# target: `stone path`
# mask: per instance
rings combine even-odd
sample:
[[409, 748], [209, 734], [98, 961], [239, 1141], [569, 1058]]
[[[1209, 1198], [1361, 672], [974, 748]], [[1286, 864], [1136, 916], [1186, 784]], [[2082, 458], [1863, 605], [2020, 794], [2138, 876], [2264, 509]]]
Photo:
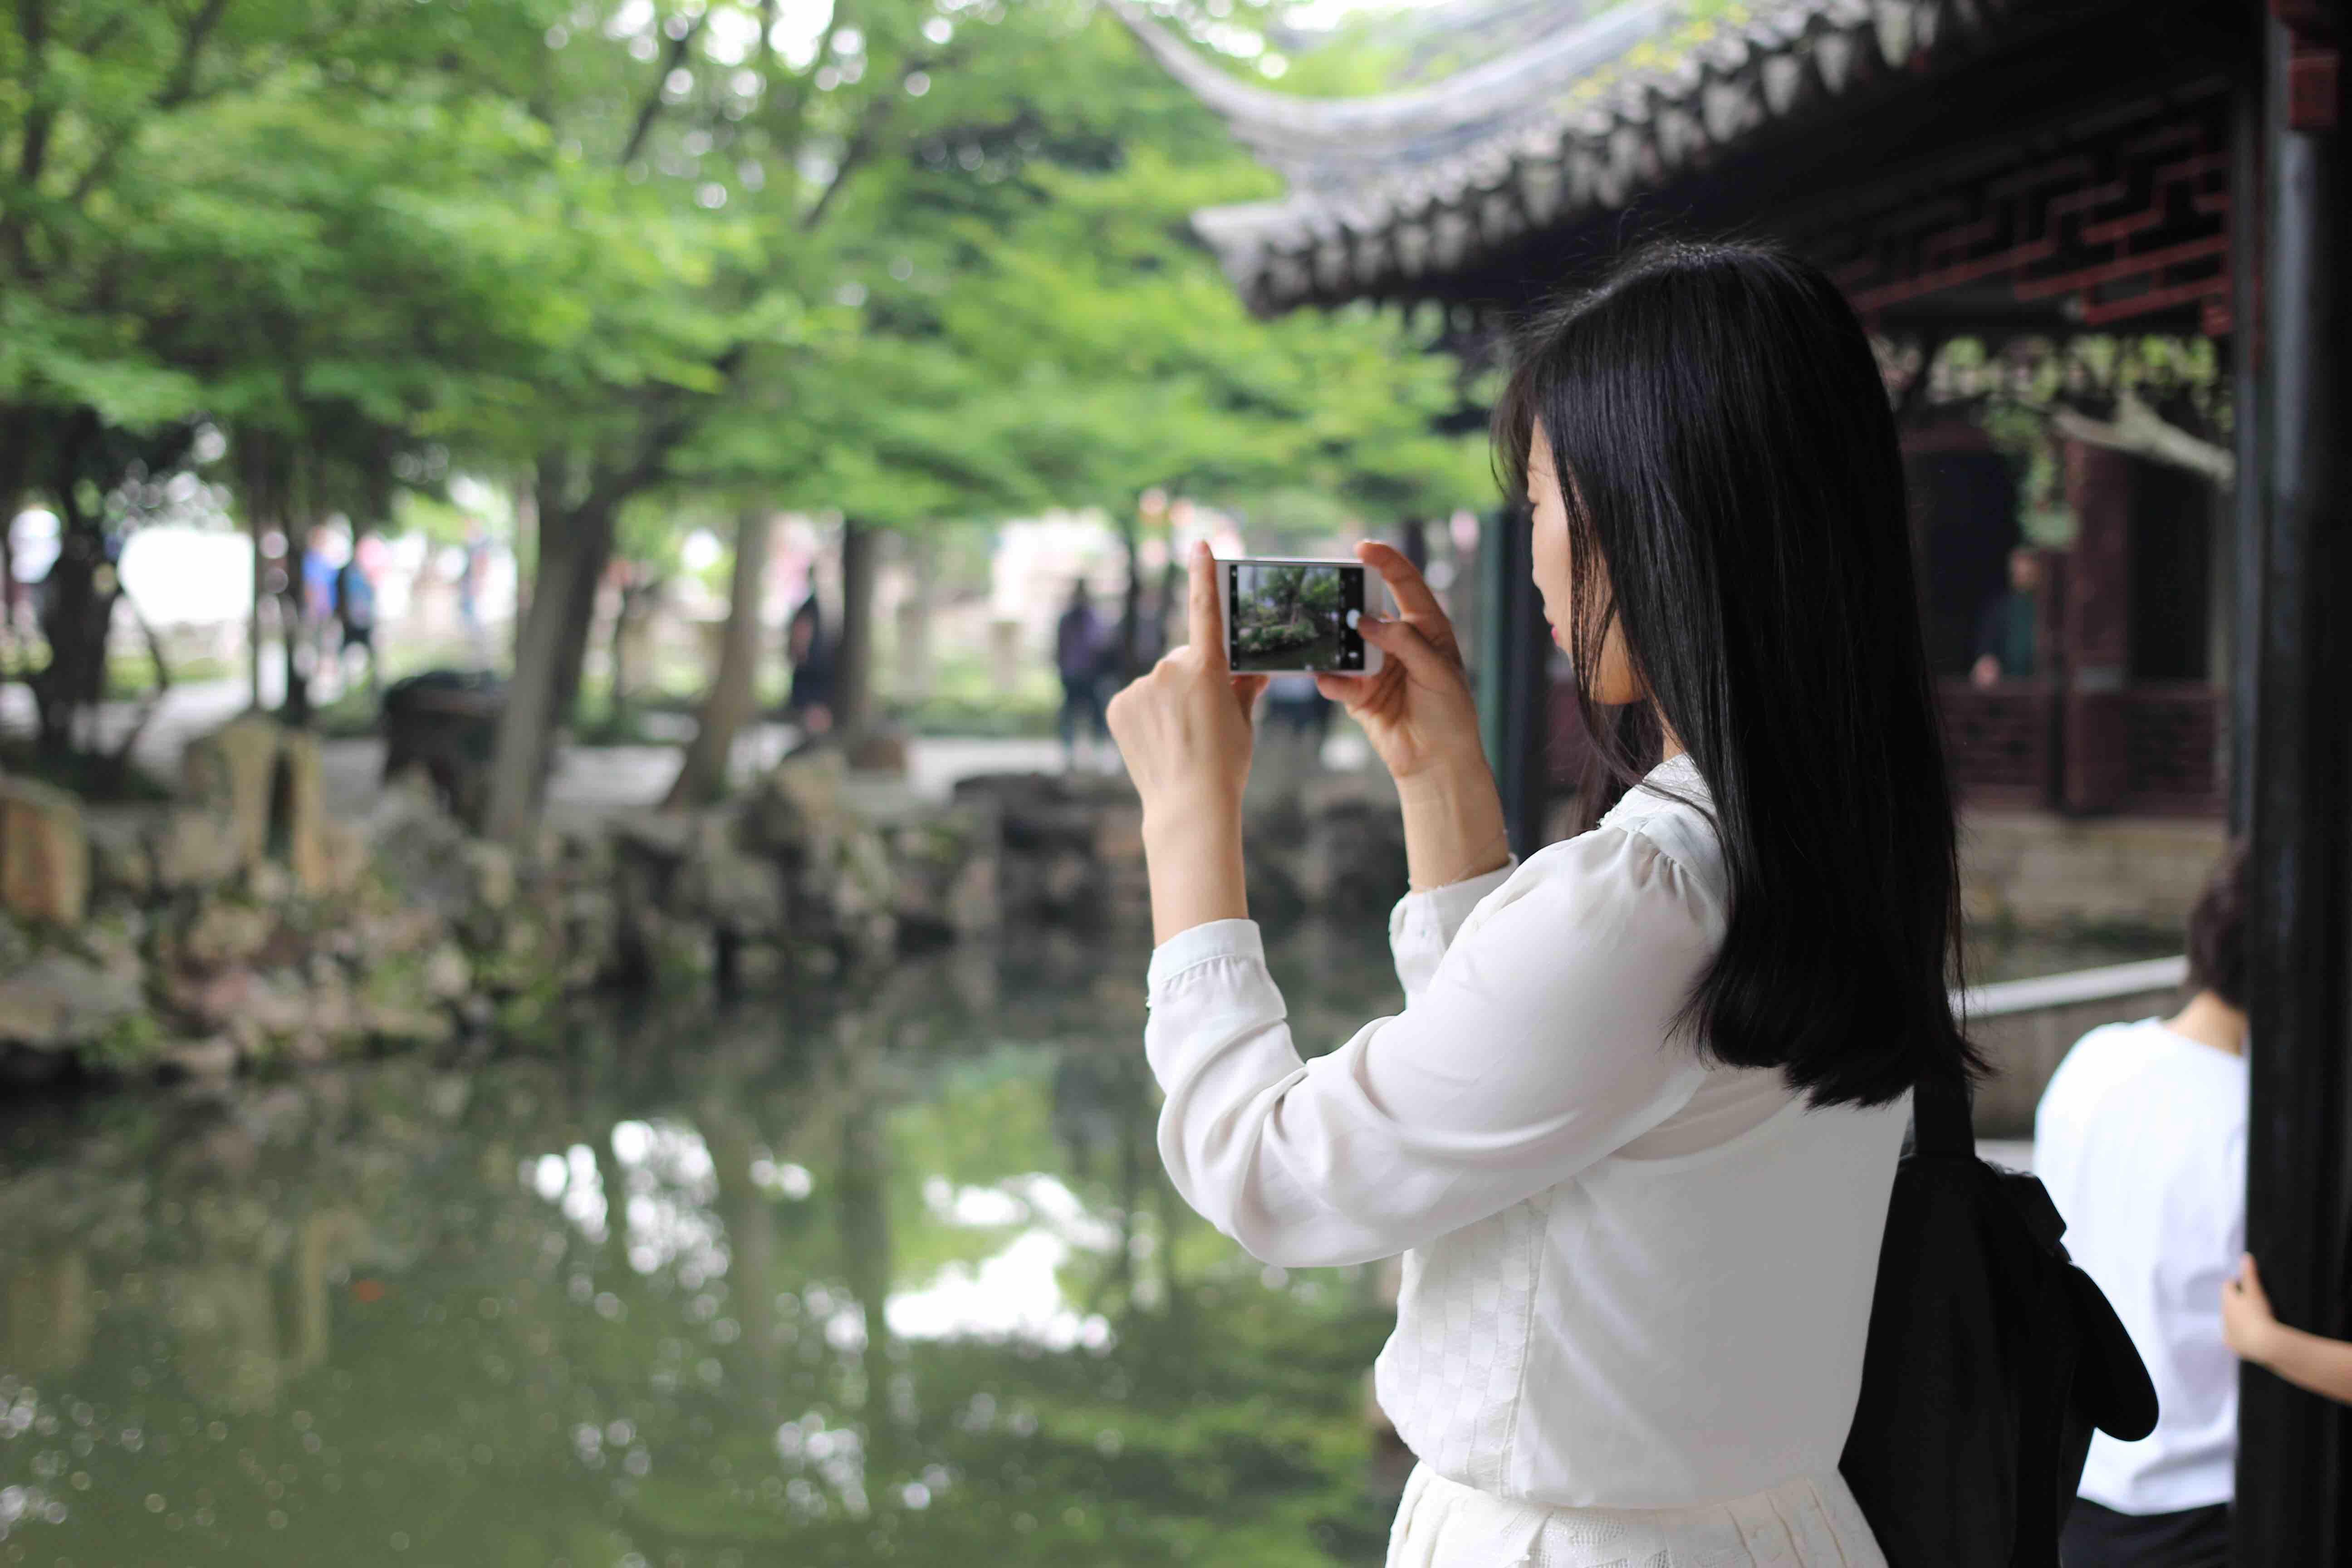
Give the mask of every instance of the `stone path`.
[[[569, 748], [560, 754], [550, 787], [551, 809], [565, 816], [590, 816], [645, 807], [663, 797], [679, 764], [679, 750], [671, 743]], [[1059, 772], [1063, 765], [1060, 743], [1050, 738], [919, 737], [910, 742], [906, 791], [919, 799], [944, 800], [958, 779], [976, 774], [1012, 772]], [[139, 765], [159, 780], [176, 781], [187, 742], [225, 724], [248, 707], [247, 687], [238, 679], [179, 684], [164, 696], [141, 732], [132, 752]], [[330, 741], [322, 748], [325, 795], [332, 811], [363, 810], [377, 792], [383, 752], [381, 739]], [[773, 765], [798, 736], [793, 726], [762, 721], [738, 739], [730, 772], [740, 781], [755, 777]], [[1334, 771], [1353, 771], [1369, 760], [1363, 740], [1348, 724], [1339, 723], [1323, 747], [1322, 764]], [[29, 693], [20, 685], [0, 686], [0, 733], [28, 734], [36, 721]], [[138, 712], [137, 703], [103, 704], [97, 720], [100, 739], [112, 742], [125, 732]], [[691, 734], [692, 721], [678, 715], [652, 715], [649, 725], [675, 725], [680, 744]], [[1262, 745], [1269, 780], [1276, 772], [1277, 742], [1270, 736]], [[1116, 757], [1104, 749], [1087, 764], [1118, 768]], [[274, 701], [277, 684], [265, 668], [264, 691]]]

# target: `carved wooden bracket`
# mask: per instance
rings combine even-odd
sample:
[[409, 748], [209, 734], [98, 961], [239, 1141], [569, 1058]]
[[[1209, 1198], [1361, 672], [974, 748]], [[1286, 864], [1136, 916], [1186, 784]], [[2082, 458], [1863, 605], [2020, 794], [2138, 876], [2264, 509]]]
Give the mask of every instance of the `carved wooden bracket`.
[[2287, 115], [2289, 129], [2298, 132], [2319, 132], [2337, 128], [2340, 110], [2339, 76], [2343, 41], [2348, 29], [2342, 0], [2270, 0], [2272, 15], [2292, 34], [2293, 45], [2289, 66]]

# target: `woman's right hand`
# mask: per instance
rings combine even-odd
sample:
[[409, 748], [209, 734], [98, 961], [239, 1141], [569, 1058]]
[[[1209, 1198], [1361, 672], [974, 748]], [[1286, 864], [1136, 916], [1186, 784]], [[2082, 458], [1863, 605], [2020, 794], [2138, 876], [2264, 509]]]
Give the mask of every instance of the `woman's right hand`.
[[1403, 813], [1410, 877], [1414, 889], [1436, 888], [1507, 865], [1509, 854], [1498, 793], [1482, 748], [1476, 710], [1454, 629], [1420, 573], [1402, 552], [1385, 544], [1366, 541], [1356, 547], [1359, 558], [1385, 580], [1401, 613], [1393, 617], [1361, 616], [1359, 629], [1384, 655], [1381, 670], [1366, 677], [1318, 676], [1318, 689], [1353, 716], [1396, 781]]

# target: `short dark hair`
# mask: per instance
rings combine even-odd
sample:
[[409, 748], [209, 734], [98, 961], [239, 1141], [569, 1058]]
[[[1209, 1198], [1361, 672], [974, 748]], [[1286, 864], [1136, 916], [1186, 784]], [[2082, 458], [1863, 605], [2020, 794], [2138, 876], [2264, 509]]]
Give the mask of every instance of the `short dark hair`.
[[1885, 1103], [1928, 1078], [1966, 1078], [1979, 1067], [1948, 1002], [1961, 941], [1954, 814], [1920, 621], [1897, 433], [1870, 342], [1853, 310], [1821, 269], [1771, 247], [1669, 243], [1635, 252], [1597, 288], [1537, 321], [1495, 411], [1496, 462], [1510, 489], [1524, 497], [1529, 441], [1543, 429], [1567, 500], [1573, 599], [1569, 614], [1579, 705], [1603, 766], [1623, 785], [1656, 759], [1654, 730], [1638, 753], [1599, 712], [1591, 680], [1613, 621], [1660, 716], [1688, 750], [1710, 790], [1729, 881], [1728, 930], [1685, 1015], [1711, 1056], [1729, 1066], [1775, 1068], [1815, 1105]]
[[2187, 927], [2189, 984], [2192, 991], [2210, 991], [2230, 1006], [2243, 1011], [2246, 1005], [2246, 977], [2243, 936], [2248, 847], [2243, 839], [2233, 842], [2210, 877], [2190, 912]]

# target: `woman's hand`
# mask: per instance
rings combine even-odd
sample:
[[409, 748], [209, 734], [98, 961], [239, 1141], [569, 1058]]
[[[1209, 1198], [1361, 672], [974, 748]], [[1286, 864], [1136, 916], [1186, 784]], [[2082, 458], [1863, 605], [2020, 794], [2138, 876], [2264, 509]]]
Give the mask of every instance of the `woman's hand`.
[[1414, 777], [1444, 768], [1486, 773], [1475, 706], [1454, 631], [1420, 573], [1399, 550], [1369, 540], [1357, 545], [1357, 556], [1386, 582], [1401, 613], [1392, 618], [1364, 613], [1359, 630], [1385, 655], [1381, 670], [1368, 677], [1318, 675], [1318, 689], [1326, 698], [1340, 703], [1361, 726], [1375, 751], [1401, 785]]
[[1208, 543], [1196, 543], [1189, 559], [1189, 640], [1111, 699], [1107, 722], [1141, 800], [1157, 942], [1209, 921], [1246, 916], [1241, 855], [1241, 805], [1253, 750], [1252, 709], [1266, 683], [1265, 676], [1233, 676], [1222, 631], [1216, 566]]
[[1508, 848], [1499, 799], [1482, 746], [1475, 706], [1454, 629], [1420, 573], [1402, 552], [1383, 543], [1365, 541], [1357, 546], [1357, 556], [1386, 581], [1401, 612], [1397, 617], [1361, 616], [1360, 630], [1385, 656], [1380, 671], [1364, 677], [1318, 676], [1318, 691], [1347, 708], [1396, 781], [1404, 813], [1410, 877], [1416, 889], [1441, 886], [1498, 868], [1508, 861]]
[[2279, 1326], [2260, 1279], [2254, 1259], [2249, 1253], [2242, 1259], [2240, 1274], [2223, 1286], [2221, 1310], [2225, 1340], [2231, 1351], [2243, 1360], [2266, 1365], [2272, 1357]]

